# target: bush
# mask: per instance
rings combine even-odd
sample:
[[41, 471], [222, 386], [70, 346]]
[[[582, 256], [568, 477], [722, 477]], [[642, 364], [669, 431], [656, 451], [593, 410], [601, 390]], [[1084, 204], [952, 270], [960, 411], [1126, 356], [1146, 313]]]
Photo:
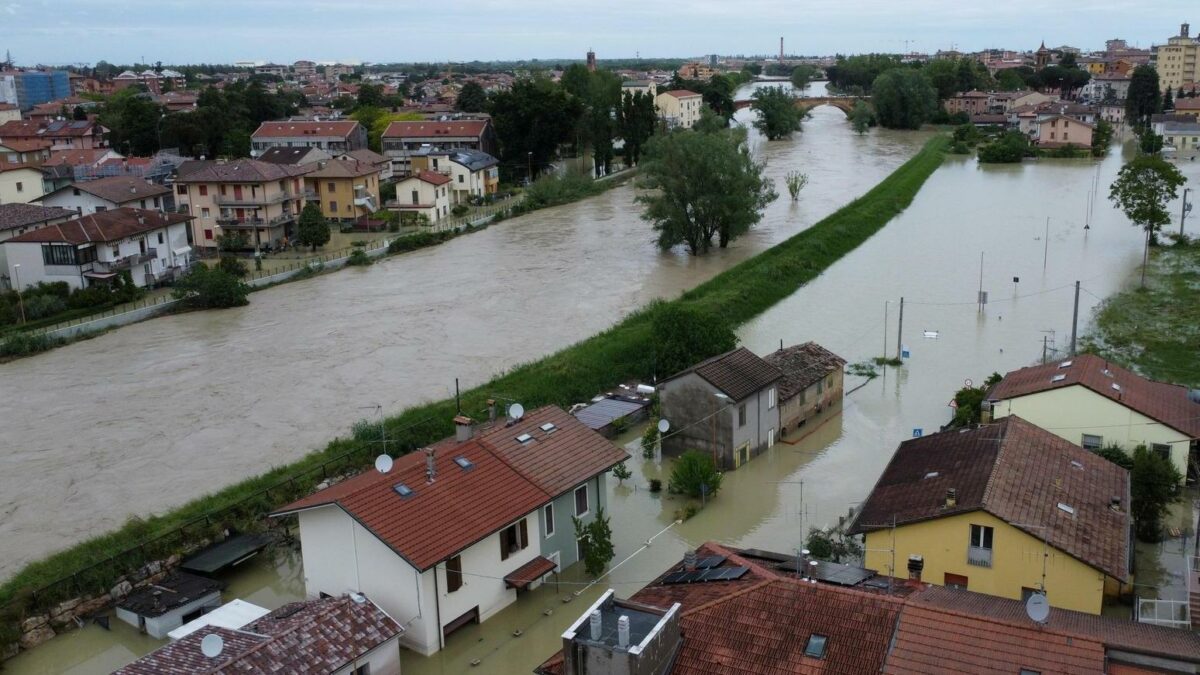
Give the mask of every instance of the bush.
[[67, 303], [61, 298], [55, 295], [35, 294], [24, 299], [23, 303], [26, 320], [35, 320], [45, 318], [64, 311], [67, 309]]
[[585, 524], [577, 517], [572, 516], [577, 541], [579, 541], [583, 552], [583, 558], [585, 569], [590, 576], [597, 577], [603, 573], [605, 567], [612, 559], [615, 553], [612, 541], [612, 533], [609, 520], [601, 506], [592, 522]]
[[1029, 151], [1028, 141], [1024, 134], [1014, 131], [1009, 131], [991, 142], [981, 147], [978, 156], [981, 163], [1020, 163]]
[[667, 488], [672, 492], [686, 495], [695, 498], [712, 498], [718, 493], [723, 475], [717, 470], [712, 458], [708, 455], [694, 450], [690, 450], [683, 453], [675, 462]]
[[513, 207], [514, 212], [526, 212], [546, 207], [572, 202], [587, 197], [599, 194], [607, 188], [588, 177], [574, 174], [559, 176], [542, 176], [525, 189], [525, 201]]
[[811, 527], [805, 545], [813, 558], [840, 563], [848, 559], [859, 560], [863, 553], [863, 547], [853, 538], [848, 536], [843, 532], [834, 528], [824, 529]]
[[1167, 514], [1170, 505], [1181, 498], [1178, 487], [1182, 481], [1182, 477], [1170, 459], [1150, 450], [1145, 445], [1140, 445], [1135, 448], [1132, 459], [1131, 480], [1132, 504], [1131, 512], [1135, 521], [1135, 530], [1139, 539], [1149, 542], [1161, 541], [1162, 536], [1162, 518]]
[[612, 472], [614, 477], [618, 480], [619, 484], [623, 484], [623, 481], [631, 477], [633, 472], [622, 462], [613, 468]]
[[360, 248], [355, 248], [349, 256], [346, 264], [349, 266], [367, 266], [372, 264], [372, 261], [366, 251]]
[[452, 216], [459, 217], [464, 216], [471, 210], [468, 206], [464, 204], [458, 204], [451, 209]]
[[1114, 444], [1107, 444], [1094, 453], [1128, 470], [1133, 470], [1133, 459], [1121, 446]]
[[240, 278], [244, 277], [248, 272], [247, 266], [240, 260], [231, 256], [223, 256], [218, 260], [217, 269], [225, 272], [235, 277]]
[[233, 275], [221, 269], [210, 269], [203, 265], [196, 265], [189, 274], [177, 281], [173, 293], [174, 297], [190, 308], [203, 309], [224, 308], [248, 305], [247, 295], [250, 288]]
[[42, 334], [36, 334], [17, 332], [5, 338], [0, 344], [0, 357], [18, 357], [30, 355], [51, 349], [67, 342], [62, 338], [52, 338]]
[[737, 337], [724, 318], [714, 314], [701, 312], [678, 302], [656, 306], [653, 321], [653, 332], [656, 338], [656, 374], [666, 376], [682, 371], [703, 360], [736, 348]]
[[661, 492], [662, 488], [662, 480], [655, 478], [653, 479], [649, 479], [649, 489], [651, 493], [656, 493]]
[[641, 445], [644, 458], [649, 459], [654, 457], [659, 439], [660, 433], [657, 427], [658, 423], [658, 418], [651, 418], [649, 424], [644, 431], [641, 440]]

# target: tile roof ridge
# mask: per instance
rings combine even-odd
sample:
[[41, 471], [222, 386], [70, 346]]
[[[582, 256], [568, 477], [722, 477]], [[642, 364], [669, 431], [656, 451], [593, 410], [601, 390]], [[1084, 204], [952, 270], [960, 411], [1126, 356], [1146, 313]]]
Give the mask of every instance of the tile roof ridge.
[[[998, 426], [1001, 436], [996, 440], [998, 446], [980, 501], [980, 508], [1008, 523], [1008, 520], [993, 512], [989, 507], [990, 498], [995, 484], [999, 466], [1005, 454], [1005, 448], [1007, 447], [1008, 431], [1009, 424], [1013, 418], [1020, 419], [1014, 415], [1009, 415], [991, 424], [981, 425], [977, 428], [981, 431], [992, 425]], [[990, 443], [989, 439], [983, 440]]]
[[785, 580], [779, 577], [775, 577], [762, 580], [735, 591], [683, 611], [679, 616], [686, 617], [699, 613], [761, 589]]
[[478, 436], [474, 439], [480, 447], [511, 470], [527, 483], [540, 493], [544, 495], [551, 500], [555, 499], [558, 495], [551, 494], [537, 482], [510, 461], [490, 442], [485, 440], [482, 436]]

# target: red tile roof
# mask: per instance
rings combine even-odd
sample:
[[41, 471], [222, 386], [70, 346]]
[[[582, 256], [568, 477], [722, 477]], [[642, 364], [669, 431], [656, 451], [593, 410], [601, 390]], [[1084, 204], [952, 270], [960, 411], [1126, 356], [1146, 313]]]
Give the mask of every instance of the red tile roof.
[[192, 216], [177, 214], [166, 214], [158, 211], [137, 209], [125, 207], [96, 213], [65, 222], [46, 226], [9, 239], [6, 243], [63, 243], [78, 244], [111, 242], [176, 224], [193, 220]]
[[1177, 98], [1174, 103], [1174, 108], [1176, 111], [1187, 110], [1200, 110], [1200, 98]]
[[[114, 675], [228, 675], [250, 673], [333, 673], [403, 632], [399, 624], [369, 600], [358, 602], [348, 595], [288, 604], [237, 630], [212, 626], [203, 628], [161, 648], [116, 671]], [[211, 634], [219, 635], [224, 641], [222, 653], [216, 659], [203, 656], [200, 644], [204, 637]]]
[[182, 170], [178, 171], [177, 182], [188, 183], [257, 183], [301, 176], [313, 171], [316, 167], [312, 164], [298, 165], [277, 164], [250, 159], [238, 159], [225, 162], [197, 162], [186, 171]]
[[[1200, 438], [1200, 404], [1189, 400], [1187, 388], [1148, 379], [1094, 355], [1084, 354], [1069, 359], [1012, 371], [988, 393], [988, 400], [999, 401], [1037, 393], [1079, 385], [1121, 404], [1192, 438]], [[1052, 378], [1064, 374], [1064, 379], [1055, 383]], [[1060, 367], [1069, 361], [1071, 366]]]
[[[1014, 415], [971, 430], [951, 430], [901, 443], [856, 518], [851, 533], [862, 533], [911, 523], [982, 510], [1040, 539], [1094, 568], [1122, 581], [1128, 578], [1130, 479], [1126, 470]], [[944, 502], [949, 488], [957, 490], [956, 505], [948, 508]], [[1123, 511], [1117, 512], [1108, 507], [1112, 498], [1119, 498]], [[1064, 503], [1075, 511], [1071, 515], [1057, 506]]]
[[777, 350], [763, 357], [763, 360], [779, 369], [784, 374], [779, 386], [778, 398], [780, 402], [786, 401], [830, 374], [841, 369], [847, 363], [844, 359], [812, 341]]
[[553, 561], [542, 556], [537, 556], [505, 577], [506, 588], [524, 589], [534, 582], [557, 568], [557, 564]]
[[422, 171], [414, 176], [417, 179], [436, 186], [444, 185], [451, 182], [451, 177], [438, 173], [426, 170], [427, 171]]
[[62, 165], [75, 166], [93, 165], [101, 161], [103, 157], [113, 151], [107, 148], [94, 148], [90, 149], [76, 149], [52, 151], [49, 157], [42, 166], [50, 167]]
[[679, 90], [671, 90], [660, 93], [677, 98], [696, 97], [702, 96], [698, 93], [690, 90], [683, 89]]
[[[547, 406], [526, 414], [519, 427], [499, 427], [461, 443], [448, 439], [434, 446], [436, 476], [432, 484], [426, 481], [426, 455], [418, 451], [396, 459], [388, 474], [369, 471], [285, 506], [272, 515], [280, 516], [315, 507], [338, 505], [418, 570], [425, 570], [525, 516], [569, 490], [626, 459], [628, 455], [561, 410]], [[536, 428], [526, 454], [503, 446], [501, 435], [519, 435], [526, 428]], [[403, 498], [393, 488], [402, 482], [413, 494]], [[549, 435], [538, 428], [545, 423], [554, 423], [558, 429]], [[474, 465], [466, 471], [454, 461], [460, 456]]]
[[51, 141], [38, 138], [15, 138], [0, 142], [0, 145], [14, 152], [28, 152], [49, 149], [53, 144]]
[[259, 128], [253, 133], [253, 138], [300, 137], [325, 137], [348, 138], [359, 125], [358, 121], [270, 121], [261, 123]]
[[489, 124], [488, 120], [465, 120], [461, 121], [399, 121], [391, 122], [383, 133], [382, 138], [481, 138]]
[[136, 176], [112, 176], [88, 181], [83, 181], [72, 183], [44, 196], [38, 199], [43, 201], [53, 195], [69, 190], [79, 190], [118, 205], [169, 194], [171, 190], [161, 185], [156, 185]]

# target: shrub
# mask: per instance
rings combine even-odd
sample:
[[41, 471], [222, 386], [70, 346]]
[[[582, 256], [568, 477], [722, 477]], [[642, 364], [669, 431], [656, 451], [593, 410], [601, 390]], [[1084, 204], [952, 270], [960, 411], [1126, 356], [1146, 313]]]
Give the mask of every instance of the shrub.
[[612, 472], [614, 477], [618, 479], [619, 484], [623, 484], [623, 481], [631, 477], [633, 472], [622, 462], [613, 468]]
[[722, 475], [716, 468], [711, 456], [694, 450], [690, 450], [683, 453], [676, 461], [669, 480], [668, 488], [671, 492], [683, 494], [695, 498], [713, 498], [718, 492], [721, 485]]
[[67, 303], [61, 298], [55, 295], [41, 294], [35, 294], [24, 299], [24, 311], [27, 320], [33, 320], [45, 318], [61, 312], [67, 310]]
[[848, 536], [843, 532], [834, 528], [824, 529], [811, 527], [805, 545], [813, 558], [840, 563], [847, 559], [860, 559], [863, 553], [863, 547], [853, 538]]
[[705, 359], [736, 348], [737, 336], [723, 317], [678, 303], [659, 304], [654, 308], [653, 331], [656, 338], [656, 371], [658, 375], [670, 375], [684, 370]]
[[1131, 511], [1135, 521], [1135, 529], [1138, 537], [1144, 541], [1153, 542], [1161, 541], [1162, 536], [1162, 519], [1167, 513], [1170, 505], [1181, 498], [1178, 487], [1182, 481], [1179, 472], [1169, 458], [1150, 450], [1145, 445], [1140, 445], [1135, 448], [1132, 459], [1131, 482], [1132, 502]]
[[356, 248], [350, 254], [346, 264], [350, 266], [367, 266], [373, 263], [366, 251], [360, 248]]
[[52, 338], [42, 334], [35, 334], [18, 332], [10, 335], [0, 342], [0, 357], [16, 357], [25, 356], [49, 350], [66, 342], [63, 338]]
[[651, 493], [656, 493], [661, 492], [662, 488], [662, 480], [655, 478], [653, 479], [649, 479], [649, 489]]
[[1094, 453], [1128, 470], [1133, 470], [1133, 459], [1121, 446], [1114, 444], [1107, 444]]
[[221, 269], [210, 269], [203, 265], [197, 265], [190, 273], [177, 281], [172, 295], [188, 307], [201, 309], [224, 308], [248, 305], [247, 295], [250, 287], [231, 274]]
[[978, 156], [981, 163], [1020, 163], [1028, 153], [1028, 141], [1024, 134], [1014, 131], [1009, 131], [987, 144], [981, 147]]
[[660, 433], [657, 428], [658, 422], [657, 418], [652, 418], [643, 433], [641, 441], [641, 445], [643, 453], [643, 457], [649, 459], [654, 457], [659, 439]]
[[225, 272], [235, 277], [240, 278], [244, 277], [248, 272], [247, 266], [240, 260], [231, 256], [223, 256], [218, 260], [217, 269]]
[[458, 217], [465, 216], [470, 210], [468, 206], [464, 204], [458, 204], [451, 209], [452, 216]]
[[603, 573], [605, 567], [612, 559], [615, 553], [612, 541], [612, 535], [609, 520], [601, 506], [592, 522], [585, 524], [577, 517], [572, 516], [576, 537], [582, 548], [585, 569], [589, 575], [596, 577]]

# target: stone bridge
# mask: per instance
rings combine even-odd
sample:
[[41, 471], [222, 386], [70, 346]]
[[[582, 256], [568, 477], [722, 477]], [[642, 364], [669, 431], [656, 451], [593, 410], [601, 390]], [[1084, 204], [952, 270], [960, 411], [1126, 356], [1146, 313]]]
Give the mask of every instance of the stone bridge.
[[[796, 105], [807, 109], [825, 105], [836, 107], [849, 115], [855, 105], [859, 100], [870, 104], [870, 97], [842, 96], [835, 96], [833, 97], [805, 97], [796, 99]], [[737, 100], [735, 103], [735, 109], [742, 109], [747, 108], [752, 104], [752, 100]]]

